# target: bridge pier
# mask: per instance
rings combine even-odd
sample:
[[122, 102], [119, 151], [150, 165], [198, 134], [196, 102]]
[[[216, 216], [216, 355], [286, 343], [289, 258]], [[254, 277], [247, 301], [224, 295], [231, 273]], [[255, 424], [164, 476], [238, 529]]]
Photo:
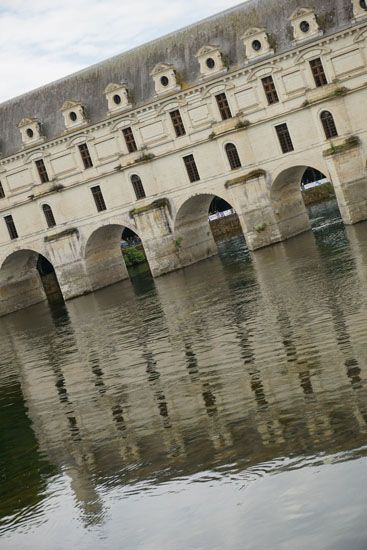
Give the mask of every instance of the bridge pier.
[[341, 145], [336, 146], [328, 151], [327, 160], [328, 167], [330, 172], [343, 222], [348, 225], [356, 223], [367, 219], [367, 160], [364, 152], [362, 143], [356, 138], [351, 138]]

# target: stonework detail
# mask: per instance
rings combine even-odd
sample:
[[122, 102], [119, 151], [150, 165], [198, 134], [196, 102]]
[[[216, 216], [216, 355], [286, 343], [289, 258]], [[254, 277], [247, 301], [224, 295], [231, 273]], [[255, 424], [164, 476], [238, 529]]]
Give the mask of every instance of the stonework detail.
[[360, 20], [367, 19], [367, 4], [366, 0], [352, 0], [353, 8], [353, 12], [355, 19], [355, 20], [359, 21]]

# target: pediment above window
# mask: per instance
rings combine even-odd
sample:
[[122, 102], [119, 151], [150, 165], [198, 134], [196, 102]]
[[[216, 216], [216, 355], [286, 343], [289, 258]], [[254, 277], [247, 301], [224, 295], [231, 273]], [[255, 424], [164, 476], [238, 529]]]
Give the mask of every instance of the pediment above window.
[[42, 134], [41, 125], [39, 121], [35, 118], [24, 118], [19, 122], [17, 126], [21, 133], [22, 141], [25, 146], [29, 146], [43, 142], [45, 138]]
[[320, 28], [315, 15], [314, 10], [307, 8], [297, 8], [292, 14], [289, 18], [289, 20], [291, 23], [293, 31], [293, 38], [295, 43], [299, 43], [315, 37], [322, 36], [323, 32]]
[[352, 0], [353, 10], [354, 20], [359, 21], [365, 18], [367, 18], [367, 0]]
[[270, 44], [268, 36], [265, 29], [261, 28], [254, 27], [247, 30], [241, 37], [243, 41], [245, 49], [245, 54], [247, 62], [257, 59], [270, 55], [274, 54], [274, 51]]
[[110, 114], [115, 113], [122, 112], [131, 108], [132, 106], [129, 100], [128, 89], [126, 83], [111, 83], [105, 88], [104, 93], [106, 97], [108, 106], [108, 110]]
[[62, 113], [64, 118], [65, 126], [67, 130], [81, 127], [86, 125], [88, 122], [85, 112], [84, 106], [80, 102], [72, 100], [66, 100], [63, 104], [61, 108]]
[[212, 45], [207, 45], [200, 48], [200, 49], [195, 56], [198, 60], [200, 67], [200, 72], [203, 78], [224, 73], [228, 70], [224, 63], [221, 52], [218, 46]]
[[170, 92], [177, 91], [181, 89], [176, 72], [173, 65], [162, 63], [158, 63], [153, 69], [150, 74], [153, 78], [155, 86], [155, 90], [157, 95], [162, 95]]

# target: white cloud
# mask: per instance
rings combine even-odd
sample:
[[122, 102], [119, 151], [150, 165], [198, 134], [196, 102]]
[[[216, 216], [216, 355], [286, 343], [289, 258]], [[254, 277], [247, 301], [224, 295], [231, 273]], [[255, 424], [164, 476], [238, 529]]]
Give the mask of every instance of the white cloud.
[[0, 101], [4, 100], [76, 71], [84, 67], [153, 39], [237, 4], [237, 0], [170, 0], [137, 0], [128, 4], [119, 0], [39, 0], [0, 0], [0, 64], [1, 74]]

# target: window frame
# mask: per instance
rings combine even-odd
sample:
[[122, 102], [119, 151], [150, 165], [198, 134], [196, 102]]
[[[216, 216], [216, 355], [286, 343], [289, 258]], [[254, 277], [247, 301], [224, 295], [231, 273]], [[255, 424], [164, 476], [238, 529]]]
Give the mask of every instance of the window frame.
[[125, 128], [122, 128], [122, 132], [128, 152], [129, 153], [133, 153], [137, 151], [138, 149], [136, 142], [134, 133], [131, 126], [129, 126]]
[[200, 181], [200, 176], [195, 159], [194, 155], [191, 153], [182, 157], [187, 174], [190, 182], [193, 183], [197, 181]]
[[268, 104], [268, 105], [272, 105], [278, 103], [279, 103], [279, 98], [272, 74], [267, 76], [263, 77], [261, 80], [263, 88]]
[[[226, 142], [224, 149], [226, 154], [227, 160], [230, 166], [231, 170], [235, 170], [242, 167], [241, 159], [240, 159], [237, 147], [233, 142], [228, 142], [227, 144]], [[231, 147], [231, 150], [228, 149]]]
[[48, 203], [44, 203], [43, 205], [42, 203], [42, 209], [46, 222], [48, 228], [51, 228], [57, 226], [56, 221], [51, 207]]
[[186, 130], [183, 121], [181, 113], [179, 109], [175, 109], [169, 112], [169, 113], [171, 120], [172, 125], [175, 131], [176, 137], [181, 137], [185, 135], [186, 135]]
[[228, 100], [226, 92], [221, 92], [217, 94], [215, 94], [215, 98], [218, 109], [222, 120], [227, 120], [231, 118], [232, 118], [232, 114], [230, 106]]
[[3, 186], [2, 182], [0, 180], [0, 200], [6, 198], [6, 196]]
[[130, 175], [130, 182], [132, 186], [133, 190], [135, 194], [136, 200], [141, 200], [145, 198], [146, 198], [146, 194], [142, 181], [141, 177], [137, 174], [135, 173]]
[[104, 198], [101, 187], [100, 185], [96, 185], [91, 187], [90, 186], [90, 190], [97, 210], [97, 212], [101, 212], [107, 210], [106, 204]]
[[294, 147], [287, 123], [281, 123], [275, 126], [274, 126], [281, 149], [282, 153], [286, 154], [294, 151]]
[[[322, 87], [328, 84], [328, 81], [324, 67], [321, 57], [318, 57], [311, 60], [309, 60], [309, 63], [311, 71], [314, 81], [315, 85], [317, 88]], [[315, 63], [320, 63], [316, 66]]]
[[331, 139], [337, 137], [338, 137], [338, 133], [333, 114], [329, 111], [325, 109], [320, 114], [320, 119], [326, 139]]
[[11, 240], [15, 240], [15, 239], [19, 238], [18, 232], [16, 228], [16, 227], [12, 214], [9, 214], [3, 217]]
[[79, 151], [84, 167], [84, 169], [88, 169], [93, 167], [93, 162], [90, 153], [88, 145], [86, 142], [85, 142], [78, 144], [78, 146]]
[[42, 158], [34, 160], [35, 164], [39, 178], [41, 183], [47, 183], [50, 181], [47, 169], [43, 158]]

